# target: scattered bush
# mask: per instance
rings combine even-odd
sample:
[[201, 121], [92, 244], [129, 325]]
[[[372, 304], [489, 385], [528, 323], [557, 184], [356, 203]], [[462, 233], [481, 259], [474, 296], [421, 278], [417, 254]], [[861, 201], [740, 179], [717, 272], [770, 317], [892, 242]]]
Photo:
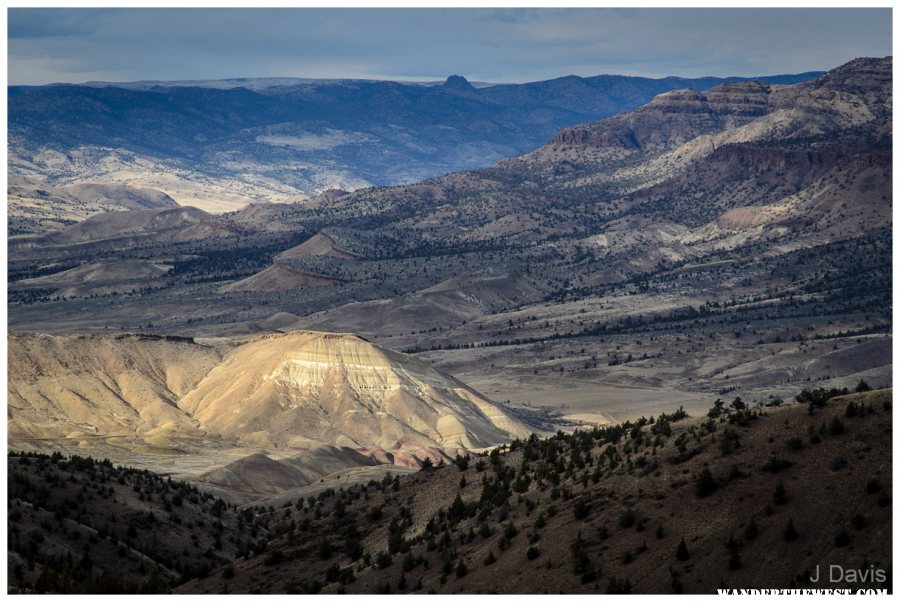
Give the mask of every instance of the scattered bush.
[[835, 536], [835, 547], [844, 547], [850, 544], [851, 538], [850, 534], [847, 532], [846, 528], [842, 528]]
[[759, 533], [759, 529], [753, 517], [751, 517], [743, 532], [743, 538], [749, 541], [753, 540], [757, 537]]
[[785, 487], [783, 481], [778, 481], [775, 490], [773, 494], [773, 501], [777, 504], [781, 505], [786, 503], [788, 501], [787, 492]]
[[763, 471], [775, 473], [779, 472], [784, 469], [791, 467], [793, 464], [790, 460], [782, 459], [773, 454], [762, 467]]
[[695, 486], [696, 495], [701, 498], [709, 496], [719, 488], [719, 484], [713, 476], [708, 467], [704, 467], [696, 479]]
[[676, 547], [676, 560], [681, 561], [685, 561], [689, 559], [689, 552], [684, 539], [683, 536]]
[[791, 542], [797, 539], [799, 535], [793, 523], [792, 519], [789, 519], [783, 534], [785, 542]]
[[828, 428], [829, 434], [834, 436], [843, 434], [845, 432], [845, 428], [843, 422], [835, 415], [830, 422]]
[[466, 576], [468, 569], [465, 563], [461, 559], [457, 565], [455, 571], [456, 577], [459, 578]]

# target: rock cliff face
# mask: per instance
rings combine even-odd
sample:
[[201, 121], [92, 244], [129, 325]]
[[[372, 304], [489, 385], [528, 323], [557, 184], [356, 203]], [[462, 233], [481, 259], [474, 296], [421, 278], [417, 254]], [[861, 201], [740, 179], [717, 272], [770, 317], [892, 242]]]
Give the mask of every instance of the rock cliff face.
[[303, 331], [287, 334], [265, 336], [234, 350], [192, 391], [179, 402], [180, 407], [209, 430], [222, 436], [269, 447], [308, 447], [311, 442], [369, 448], [432, 447], [478, 449], [502, 443], [528, 432], [521, 424], [472, 389], [412, 357], [377, 347], [354, 335]]
[[758, 116], [765, 115], [770, 109], [770, 102], [771, 86], [759, 82], [749, 81], [750, 82], [732, 83], [724, 84], [711, 89], [706, 94], [706, 99], [709, 109], [721, 114], [734, 114]]
[[674, 148], [699, 136], [741, 126], [771, 110], [769, 85], [752, 81], [723, 84], [703, 93], [688, 89], [675, 90], [658, 95], [652, 101], [633, 112], [619, 115], [604, 121], [584, 124], [561, 131], [547, 146], [551, 147], [580, 146], [598, 148], [618, 148], [633, 151], [660, 151]]
[[[871, 139], [860, 146], [880, 144], [891, 136], [887, 125], [891, 109], [891, 57], [877, 59], [866, 58], [852, 61], [816, 79], [795, 85], [785, 86], [757, 81], [728, 82], [700, 92], [687, 88], [664, 92], [632, 112], [562, 130], [545, 146], [521, 158], [505, 162], [506, 166], [526, 165], [557, 176], [569, 173], [559, 167], [571, 163], [585, 171], [597, 171], [598, 165], [606, 175], [618, 168], [628, 171], [633, 164], [650, 161], [639, 176], [648, 182], [668, 178], [688, 163], [699, 160], [728, 144], [756, 143], [765, 146], [791, 144], [808, 145], [810, 141], [840, 132], [846, 139], [854, 128]], [[666, 154], [659, 164], [651, 164], [654, 157]]]

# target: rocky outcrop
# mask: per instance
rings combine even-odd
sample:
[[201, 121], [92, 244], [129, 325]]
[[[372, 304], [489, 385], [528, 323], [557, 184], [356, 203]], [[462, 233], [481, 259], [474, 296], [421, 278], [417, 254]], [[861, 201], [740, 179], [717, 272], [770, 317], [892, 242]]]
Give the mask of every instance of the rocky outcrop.
[[638, 110], [649, 111], [659, 111], [675, 113], [708, 112], [710, 111], [706, 96], [691, 89], [682, 89], [663, 93], [657, 96], [646, 105]]
[[701, 135], [713, 133], [742, 125], [766, 113], [771, 109], [769, 98], [771, 86], [753, 81], [719, 85], [704, 93], [688, 89], [675, 90], [658, 95], [652, 101], [633, 112], [563, 130], [549, 142], [548, 147], [582, 146], [597, 149], [622, 149], [634, 151], [655, 151], [673, 148]]
[[474, 86], [464, 77], [457, 75], [450, 75], [442, 85], [442, 89], [455, 95], [484, 102], [485, 100]]
[[725, 115], [730, 114], [737, 115], [760, 116], [765, 114], [771, 110], [770, 98], [771, 86], [755, 81], [724, 84], [713, 88], [706, 92], [706, 101], [709, 109], [719, 114]]

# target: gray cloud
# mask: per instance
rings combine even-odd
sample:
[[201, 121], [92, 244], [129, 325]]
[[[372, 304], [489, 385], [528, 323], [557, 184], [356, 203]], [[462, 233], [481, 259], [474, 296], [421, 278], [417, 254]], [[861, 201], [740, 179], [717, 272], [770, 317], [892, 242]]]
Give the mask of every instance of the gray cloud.
[[652, 76], [677, 75], [760, 75], [832, 68], [857, 56], [883, 56], [891, 53], [891, 9], [289, 9], [12, 9], [8, 11], [9, 83], [17, 84], [85, 81], [92, 78], [119, 81], [146, 79], [206, 79], [253, 76], [349, 77], [437, 79], [456, 72], [476, 81], [530, 81], [572, 74], [626, 73]]

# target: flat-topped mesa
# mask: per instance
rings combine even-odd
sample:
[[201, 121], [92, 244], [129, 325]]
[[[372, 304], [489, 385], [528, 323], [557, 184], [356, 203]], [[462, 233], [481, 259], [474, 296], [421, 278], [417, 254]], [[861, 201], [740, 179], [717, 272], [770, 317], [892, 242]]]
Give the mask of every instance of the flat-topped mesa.
[[563, 130], [549, 143], [547, 147], [586, 147], [597, 150], [654, 151], [670, 149], [701, 135], [714, 133], [733, 127], [738, 127], [773, 110], [770, 101], [772, 86], [755, 81], [721, 84], [704, 93], [687, 88], [663, 93], [631, 113], [624, 113], [601, 121], [584, 124]]
[[[774, 124], [792, 122], [791, 136], [801, 138], [842, 128], [855, 127], [888, 117], [891, 110], [891, 57], [856, 59], [815, 79], [792, 85], [767, 84], [752, 80], [722, 84], [702, 93], [689, 89], [666, 92], [632, 112], [619, 114], [603, 120], [579, 125], [562, 130], [546, 145], [525, 156], [527, 162], [548, 165], [552, 168], [561, 162], [587, 164], [620, 159], [637, 153], [669, 151], [701, 136], [720, 133], [739, 128], [759, 120], [761, 125], [754, 132], [746, 132], [745, 137], [764, 137], [787, 130]], [[792, 112], [769, 119], [770, 115], [785, 108]]]
[[649, 103], [630, 113], [624, 113], [601, 121], [584, 124], [563, 130], [549, 143], [547, 147], [586, 147], [594, 150], [615, 152], [656, 151], [672, 148], [697, 136], [718, 131], [724, 126], [723, 120], [710, 106], [705, 95], [690, 89], [683, 89], [659, 94]]
[[737, 114], [758, 116], [767, 113], [770, 105], [769, 98], [772, 86], [755, 81], [744, 81], [722, 84], [702, 93], [689, 89], [676, 90], [658, 95], [648, 104], [642, 107], [637, 111], [661, 111], [671, 113], [705, 112], [724, 115]]

